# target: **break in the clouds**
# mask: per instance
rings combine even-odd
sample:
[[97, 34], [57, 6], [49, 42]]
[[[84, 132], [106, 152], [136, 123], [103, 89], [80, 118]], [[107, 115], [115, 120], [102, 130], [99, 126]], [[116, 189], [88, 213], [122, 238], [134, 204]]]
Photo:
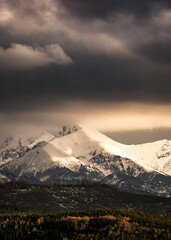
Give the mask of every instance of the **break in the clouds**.
[[10, 47], [6, 49], [0, 48], [0, 68], [3, 69], [11, 69], [13, 70], [28, 69], [36, 67], [41, 67], [46, 66], [52, 64], [61, 64], [63, 65], [72, 63], [72, 61], [70, 57], [66, 55], [66, 54], [63, 50], [58, 44], [54, 44], [48, 45], [43, 48], [39, 47], [33, 47], [26, 45], [19, 44], [15, 44], [13, 43]]

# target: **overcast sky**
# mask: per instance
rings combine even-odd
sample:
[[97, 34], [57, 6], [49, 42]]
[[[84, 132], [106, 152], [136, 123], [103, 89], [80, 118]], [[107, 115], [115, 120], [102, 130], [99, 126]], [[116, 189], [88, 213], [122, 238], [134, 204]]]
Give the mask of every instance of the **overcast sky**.
[[115, 0], [35, 0], [0, 0], [0, 117], [1, 129], [8, 125], [12, 127], [30, 124], [46, 126], [53, 126], [70, 122], [87, 123], [103, 131], [130, 131], [159, 128], [171, 128], [171, 4], [170, 0], [125, 0], [121, 1]]

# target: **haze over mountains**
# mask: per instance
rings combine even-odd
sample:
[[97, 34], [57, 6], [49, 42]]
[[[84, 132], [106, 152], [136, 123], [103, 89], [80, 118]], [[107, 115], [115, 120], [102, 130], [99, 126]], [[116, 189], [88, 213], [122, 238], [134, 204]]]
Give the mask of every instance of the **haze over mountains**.
[[109, 138], [103, 134], [93, 129], [85, 127], [74, 126], [72, 127], [63, 127], [63, 130], [58, 132], [43, 132], [41, 137], [36, 138], [31, 136], [18, 139], [12, 138], [1, 139], [0, 144], [0, 174], [1, 178], [6, 177], [10, 179], [21, 177], [26, 179], [29, 183], [40, 183], [47, 184], [51, 183], [70, 184], [78, 184], [79, 180], [86, 179], [112, 185], [116, 185], [119, 189], [139, 193], [171, 197], [171, 141], [165, 139], [150, 143], [135, 145], [127, 145], [121, 144]]

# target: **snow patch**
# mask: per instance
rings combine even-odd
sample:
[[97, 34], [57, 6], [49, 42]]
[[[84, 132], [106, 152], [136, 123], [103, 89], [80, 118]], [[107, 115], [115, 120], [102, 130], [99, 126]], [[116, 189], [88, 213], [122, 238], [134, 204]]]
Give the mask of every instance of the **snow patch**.
[[55, 136], [45, 131], [45, 132], [42, 133], [41, 137], [36, 140], [31, 144], [27, 147], [30, 149], [31, 149], [35, 147], [37, 145], [42, 142], [46, 142], [47, 143], [51, 141], [51, 140], [55, 138]]
[[62, 168], [62, 167], [66, 167], [66, 168], [70, 169], [70, 170], [75, 172], [78, 171], [82, 164], [83, 166], [83, 163], [79, 160], [73, 157], [54, 157], [52, 158], [53, 162], [55, 162], [56, 165]]

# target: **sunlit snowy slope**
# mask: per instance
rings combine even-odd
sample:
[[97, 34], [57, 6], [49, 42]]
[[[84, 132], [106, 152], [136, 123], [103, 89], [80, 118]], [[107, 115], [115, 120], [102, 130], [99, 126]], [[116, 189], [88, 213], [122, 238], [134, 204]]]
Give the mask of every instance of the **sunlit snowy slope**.
[[[1, 159], [0, 173], [10, 178], [23, 177], [29, 181], [35, 183], [51, 183], [53, 182], [65, 184], [73, 184], [78, 183], [78, 180], [84, 179], [88, 179], [118, 186], [121, 190], [140, 192], [138, 193], [152, 194], [166, 196], [171, 196], [171, 141], [165, 140], [158, 141], [153, 143], [149, 143], [137, 145], [123, 145], [111, 139], [97, 131], [86, 127], [81, 127], [75, 126], [71, 128], [64, 127], [59, 133], [53, 133], [44, 132], [41, 137], [24, 145], [24, 151], [21, 139], [18, 147], [16, 149], [16, 155], [5, 160]], [[2, 153], [3, 147], [0, 148]]]

